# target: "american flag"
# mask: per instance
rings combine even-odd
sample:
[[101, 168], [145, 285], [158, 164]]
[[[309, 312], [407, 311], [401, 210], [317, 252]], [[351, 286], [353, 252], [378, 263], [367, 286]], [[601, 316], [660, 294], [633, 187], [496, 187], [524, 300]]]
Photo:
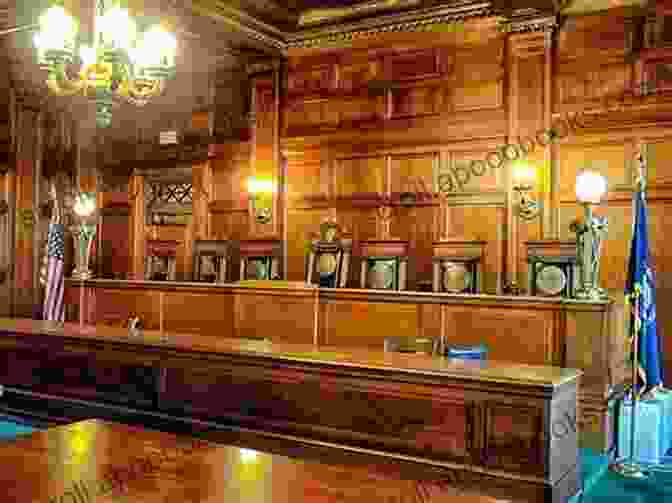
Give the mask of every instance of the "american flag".
[[64, 321], [64, 266], [65, 244], [65, 229], [63, 224], [55, 223], [50, 223], [48, 234], [47, 254], [48, 258], [47, 279], [45, 290], [45, 295], [43, 315], [43, 320]]

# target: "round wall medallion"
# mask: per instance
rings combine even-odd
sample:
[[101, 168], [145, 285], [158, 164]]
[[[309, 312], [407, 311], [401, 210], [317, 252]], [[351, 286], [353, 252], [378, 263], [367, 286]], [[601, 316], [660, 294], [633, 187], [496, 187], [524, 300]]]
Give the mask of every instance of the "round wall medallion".
[[386, 264], [382, 262], [376, 262], [368, 268], [367, 282], [368, 288], [377, 289], [393, 289], [394, 268], [390, 264]]
[[318, 263], [318, 270], [320, 274], [332, 274], [336, 271], [337, 265], [337, 259], [335, 255], [330, 253], [325, 253], [320, 255]]
[[537, 274], [536, 283], [537, 288], [541, 294], [551, 296], [560, 294], [566, 286], [567, 280], [565, 273], [562, 269], [554, 265], [547, 265], [545, 266], [541, 266]]
[[467, 289], [471, 286], [472, 276], [465, 265], [460, 263], [444, 262], [443, 265], [443, 286], [445, 291], [450, 292], [461, 292]]

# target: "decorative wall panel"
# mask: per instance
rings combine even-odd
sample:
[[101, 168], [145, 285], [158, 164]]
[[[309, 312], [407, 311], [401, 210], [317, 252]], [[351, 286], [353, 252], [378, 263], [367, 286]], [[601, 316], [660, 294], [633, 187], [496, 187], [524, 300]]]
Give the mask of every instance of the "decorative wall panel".
[[560, 151], [560, 199], [564, 202], [576, 202], [575, 188], [576, 176], [581, 170], [586, 168], [597, 171], [607, 178], [609, 191], [631, 187], [632, 151], [631, 143], [624, 143], [620, 142], [614, 143], [605, 141], [600, 143], [563, 145]]
[[384, 157], [360, 157], [362, 158], [340, 159], [335, 162], [336, 197], [341, 198], [349, 198], [368, 197], [385, 192], [385, 161]]

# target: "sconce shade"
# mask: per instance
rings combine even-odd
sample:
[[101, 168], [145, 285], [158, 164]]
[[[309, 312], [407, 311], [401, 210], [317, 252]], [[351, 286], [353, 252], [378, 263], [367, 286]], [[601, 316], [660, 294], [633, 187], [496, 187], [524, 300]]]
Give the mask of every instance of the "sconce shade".
[[248, 180], [248, 189], [249, 193], [253, 194], [262, 193], [270, 193], [274, 192], [274, 185], [273, 180], [269, 179], [251, 177]]
[[606, 178], [598, 173], [587, 170], [582, 172], [577, 176], [576, 183], [576, 196], [578, 201], [582, 203], [598, 204], [607, 190], [607, 183]]
[[519, 161], [512, 164], [512, 171], [513, 185], [517, 187], [531, 187], [535, 185], [536, 181], [536, 168], [529, 163]]

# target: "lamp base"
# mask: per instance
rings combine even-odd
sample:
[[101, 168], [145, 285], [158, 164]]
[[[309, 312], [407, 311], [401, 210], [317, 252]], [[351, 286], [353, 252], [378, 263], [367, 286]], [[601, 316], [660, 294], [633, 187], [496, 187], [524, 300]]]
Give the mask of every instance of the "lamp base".
[[72, 274], [72, 278], [76, 280], [83, 281], [91, 279], [93, 276], [92, 272], [88, 270], [83, 270], [75, 269]]
[[608, 298], [608, 295], [605, 289], [597, 287], [583, 287], [585, 288], [578, 289], [575, 293], [575, 298], [582, 300], [603, 300]]
[[610, 465], [610, 471], [611, 471], [625, 478], [641, 480], [649, 477], [650, 473], [642, 468], [638, 463], [633, 460], [624, 460]]

